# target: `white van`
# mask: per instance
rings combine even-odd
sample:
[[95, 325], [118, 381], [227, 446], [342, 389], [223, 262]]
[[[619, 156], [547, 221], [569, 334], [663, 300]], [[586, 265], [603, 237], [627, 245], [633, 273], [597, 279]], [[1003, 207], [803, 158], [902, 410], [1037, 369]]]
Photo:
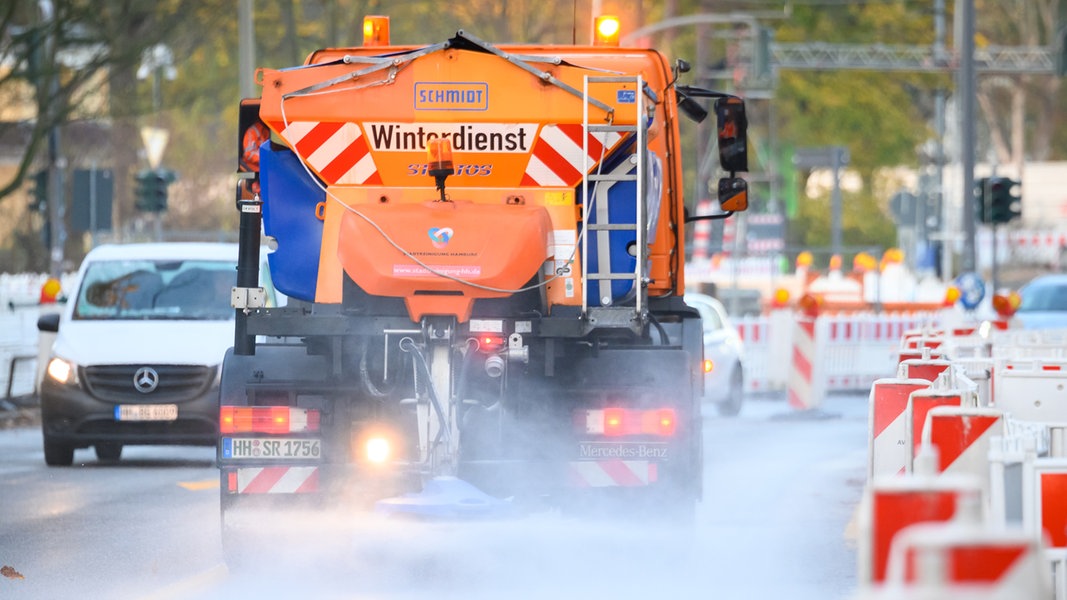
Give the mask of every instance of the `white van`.
[[156, 243], [99, 246], [86, 255], [77, 275], [75, 290], [60, 314], [43, 316], [37, 325], [42, 332], [54, 331], [56, 335], [40, 386], [42, 428], [46, 464], [55, 466], [72, 464], [75, 449], [93, 447], [99, 460], [119, 460], [124, 444], [177, 445], [215, 445], [218, 425], [217, 391], [219, 370], [224, 354], [234, 341], [234, 310], [230, 305], [231, 288], [235, 285], [238, 245], [217, 243]]

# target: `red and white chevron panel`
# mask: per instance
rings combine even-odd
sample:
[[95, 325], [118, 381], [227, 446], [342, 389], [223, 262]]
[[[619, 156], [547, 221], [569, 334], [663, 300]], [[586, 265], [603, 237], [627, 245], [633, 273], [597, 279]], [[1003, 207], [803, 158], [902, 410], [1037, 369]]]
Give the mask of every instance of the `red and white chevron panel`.
[[932, 382], [936, 380], [940, 374], [948, 369], [951, 365], [950, 361], [943, 359], [934, 359], [911, 359], [905, 360], [900, 363], [900, 376], [910, 378], [923, 379]]
[[911, 526], [899, 532], [893, 541], [887, 577], [887, 587], [908, 593], [892, 597], [923, 598], [971, 598], [994, 599], [1051, 598], [1052, 575], [1045, 560], [1043, 548], [1038, 538], [1016, 530], [999, 530], [957, 520], [952, 523], [925, 523]]
[[924, 431], [927, 424], [927, 415], [933, 408], [941, 406], [959, 407], [965, 404], [964, 398], [966, 393], [960, 390], [948, 389], [936, 389], [932, 387], [914, 392], [909, 396], [908, 413], [907, 446], [911, 451], [908, 461], [908, 472], [912, 472], [916, 457], [919, 453], [925, 435]]
[[383, 183], [360, 127], [352, 122], [323, 122], [297, 121], [286, 124], [279, 122], [273, 124], [274, 128], [298, 155], [329, 185], [337, 184], [360, 185], [366, 184], [375, 185]]
[[[526, 186], [557, 187], [571, 187], [582, 178], [583, 152], [582, 134], [584, 127], [580, 124], [564, 124], [562, 125], [547, 125], [541, 128], [533, 148], [521, 185]], [[623, 137], [617, 132], [590, 132], [588, 145], [590, 166], [600, 162]]]
[[938, 470], [942, 473], [968, 475], [981, 481], [983, 490], [988, 498], [990, 491], [990, 470], [989, 455], [992, 437], [1002, 437], [1005, 432], [1004, 412], [999, 410], [957, 406], [937, 406], [928, 411], [921, 441], [937, 448], [939, 460]]
[[600, 461], [571, 461], [568, 466], [568, 480], [572, 486], [584, 488], [609, 487], [635, 487], [646, 486], [657, 481], [658, 477], [658, 464], [652, 461], [630, 460], [604, 460]]
[[240, 494], [293, 494], [318, 492], [319, 486], [319, 467], [273, 466], [258, 468], [240, 468], [236, 470], [237, 487], [236, 492]]
[[874, 382], [871, 389], [869, 405], [870, 438], [869, 443], [869, 477], [901, 474], [905, 472], [910, 461], [910, 454], [907, 444], [907, 436], [908, 418], [907, 414], [908, 400], [913, 392], [925, 389], [930, 385], [928, 381], [916, 379], [881, 379]]

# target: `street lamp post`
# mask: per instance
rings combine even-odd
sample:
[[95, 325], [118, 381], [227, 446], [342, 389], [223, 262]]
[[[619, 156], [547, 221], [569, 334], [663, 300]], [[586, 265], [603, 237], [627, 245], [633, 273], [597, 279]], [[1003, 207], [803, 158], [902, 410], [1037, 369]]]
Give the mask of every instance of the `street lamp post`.
[[[47, 143], [48, 165], [47, 170], [49, 246], [49, 274], [56, 279], [61, 275], [63, 268], [66, 231], [64, 224], [65, 214], [63, 176], [66, 160], [61, 156], [59, 127], [53, 112], [44, 116], [50, 120]], [[38, 6], [42, 23], [46, 23], [48, 30], [44, 37], [44, 56], [48, 66], [47, 81], [43, 82], [46, 91], [44, 105], [38, 105], [38, 119], [40, 119], [42, 110], [55, 111], [54, 105], [58, 100], [59, 83], [55, 55], [55, 11], [51, 0], [39, 0]], [[38, 87], [43, 83], [38, 80]]]
[[[160, 127], [162, 99], [162, 79], [172, 80], [176, 79], [176, 70], [173, 64], [173, 54], [169, 47], [163, 44], [157, 44], [145, 50], [136, 75], [140, 81], [152, 76], [153, 92], [153, 109], [156, 127], [143, 129], [142, 136], [146, 138], [147, 154], [150, 165], [154, 170], [158, 168], [166, 138], [166, 130]], [[153, 212], [153, 219], [154, 236], [156, 241], [162, 241], [162, 220], [163, 210]], [[162, 140], [162, 142], [148, 143], [147, 139]]]

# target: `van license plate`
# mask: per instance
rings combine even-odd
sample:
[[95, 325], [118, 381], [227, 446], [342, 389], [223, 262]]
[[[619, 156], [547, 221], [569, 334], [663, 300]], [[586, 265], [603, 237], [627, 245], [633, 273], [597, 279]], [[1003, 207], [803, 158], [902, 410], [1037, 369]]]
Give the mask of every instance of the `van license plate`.
[[177, 419], [178, 415], [178, 408], [176, 404], [140, 404], [136, 405], [117, 405], [114, 410], [115, 420], [120, 421], [172, 421]]

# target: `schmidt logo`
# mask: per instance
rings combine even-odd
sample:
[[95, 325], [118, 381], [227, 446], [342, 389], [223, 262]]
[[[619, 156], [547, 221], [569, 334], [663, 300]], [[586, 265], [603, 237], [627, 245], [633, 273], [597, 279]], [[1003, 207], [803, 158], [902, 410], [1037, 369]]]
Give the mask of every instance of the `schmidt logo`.
[[415, 110], [478, 111], [484, 111], [488, 109], [488, 84], [483, 82], [420, 82], [415, 84]]
[[428, 234], [434, 247], [440, 249], [445, 248], [454, 234], [453, 230], [450, 228], [437, 228], [435, 227], [428, 230]]

